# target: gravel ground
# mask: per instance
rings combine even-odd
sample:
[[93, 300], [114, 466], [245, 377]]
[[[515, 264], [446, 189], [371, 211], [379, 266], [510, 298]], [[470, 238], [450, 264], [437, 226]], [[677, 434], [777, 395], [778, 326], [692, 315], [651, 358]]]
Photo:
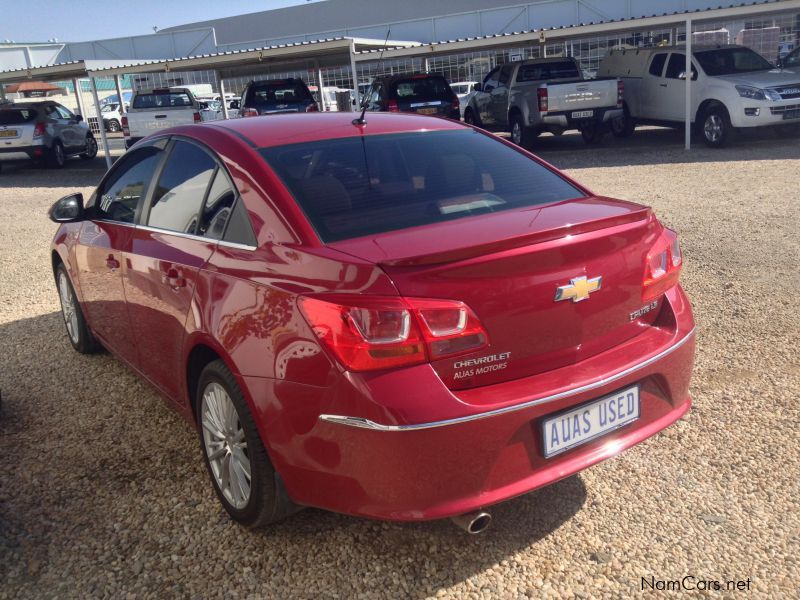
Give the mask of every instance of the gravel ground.
[[0, 185], [0, 597], [425, 597], [623, 597], [641, 593], [641, 579], [749, 580], [750, 597], [798, 597], [800, 542], [798, 402], [800, 373], [795, 351], [800, 339], [795, 302], [800, 260], [798, 240], [800, 143], [761, 136], [716, 152], [701, 147], [686, 155], [678, 133], [653, 129], [623, 143], [612, 139], [599, 149], [587, 149], [573, 136], [541, 139], [538, 152], [598, 192], [652, 204], [664, 221], [680, 233], [686, 262], [682, 280], [694, 303], [699, 333], [693, 392], [695, 407], [684, 420], [621, 456], [554, 485], [493, 508], [494, 524], [484, 535], [470, 538], [447, 522], [390, 525], [308, 509], [265, 531], [249, 532], [231, 523], [212, 494], [194, 433], [127, 369], [109, 355], [81, 356], [71, 350], [60, 317], [46, 249], [55, 227], [45, 217], [46, 208], [58, 197], [78, 189], [88, 193], [100, 174], [101, 163], [71, 162], [65, 171], [41, 171], [5, 161]]

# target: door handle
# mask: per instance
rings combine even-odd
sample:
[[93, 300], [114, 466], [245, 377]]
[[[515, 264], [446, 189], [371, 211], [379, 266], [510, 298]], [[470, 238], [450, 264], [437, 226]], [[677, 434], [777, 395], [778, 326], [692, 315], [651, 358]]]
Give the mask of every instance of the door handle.
[[166, 113], [161, 115], [155, 115], [154, 118], [158, 119], [162, 119], [167, 117]]
[[106, 260], [106, 265], [112, 272], [120, 267], [120, 261], [116, 260], [113, 254], [109, 254]]
[[177, 290], [186, 286], [186, 281], [179, 270], [175, 268], [169, 268], [166, 273], [162, 275], [162, 282], [171, 287], [173, 290]]
[[665, 83], [660, 83], [660, 85], [659, 83], [660, 87], [667, 87], [667, 84]]

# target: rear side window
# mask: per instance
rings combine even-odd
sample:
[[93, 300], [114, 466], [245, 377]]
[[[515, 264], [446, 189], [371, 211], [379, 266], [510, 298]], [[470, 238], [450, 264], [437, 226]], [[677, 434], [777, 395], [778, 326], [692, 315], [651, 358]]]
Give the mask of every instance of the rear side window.
[[249, 90], [245, 102], [248, 106], [277, 103], [293, 103], [312, 99], [310, 92], [303, 82], [291, 82], [289, 83], [277, 83], [252, 85]]
[[666, 53], [659, 53], [654, 56], [650, 65], [649, 72], [652, 75], [659, 77], [662, 75], [667, 55]]
[[517, 82], [533, 81], [554, 79], [579, 78], [580, 74], [575, 63], [571, 61], [561, 61], [559, 62], [553, 62], [533, 64], [523, 64], [520, 68], [516, 78]]
[[397, 100], [406, 101], [448, 100], [452, 97], [452, 93], [445, 79], [441, 77], [430, 77], [424, 76], [412, 78], [397, 80], [392, 83], [389, 92], [389, 97]]
[[192, 101], [188, 94], [184, 92], [155, 92], [153, 93], [138, 94], [133, 98], [132, 108], [137, 109], [162, 108], [188, 106], [192, 106]]
[[557, 174], [512, 148], [477, 131], [459, 130], [378, 135], [328, 140], [261, 149], [261, 154], [282, 179], [324, 243], [477, 215], [582, 197], [583, 193]]
[[36, 119], [37, 111], [33, 109], [16, 109], [12, 110], [0, 110], [0, 125], [21, 125], [32, 122]]
[[152, 227], [191, 234], [196, 234], [200, 213], [207, 190], [216, 169], [216, 163], [212, 157], [196, 145], [178, 140], [174, 146], [161, 173], [151, 201], [147, 224]]
[[153, 146], [149, 146], [127, 153], [116, 167], [113, 173], [98, 192], [95, 208], [97, 218], [127, 223], [134, 223], [137, 206], [145, 194], [162, 155], [162, 150]]
[[226, 176], [221, 169], [217, 169], [210, 186], [203, 209], [197, 234], [214, 239], [221, 239], [225, 230], [226, 225], [229, 220], [232, 207], [236, 197], [235, 193]]

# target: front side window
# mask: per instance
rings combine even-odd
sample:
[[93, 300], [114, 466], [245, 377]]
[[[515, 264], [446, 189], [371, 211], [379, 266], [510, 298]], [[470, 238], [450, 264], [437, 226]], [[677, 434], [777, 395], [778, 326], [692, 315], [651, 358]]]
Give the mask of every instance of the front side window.
[[582, 197], [583, 193], [556, 173], [518, 151], [479, 132], [471, 130], [457, 130], [362, 136], [264, 148], [260, 152], [270, 166], [281, 178], [323, 241], [330, 242], [484, 214]]
[[134, 222], [138, 204], [145, 194], [162, 154], [162, 149], [153, 146], [137, 149], [125, 155], [108, 179], [102, 185], [96, 195], [94, 208], [96, 218], [128, 223]]
[[74, 117], [73, 113], [66, 108], [60, 105], [55, 105], [55, 110], [60, 114], [61, 118], [66, 119], [71, 119]]
[[485, 78], [483, 83], [483, 87], [484, 91], [488, 92], [497, 87], [499, 75], [500, 67], [497, 67], [489, 73]]
[[499, 79], [499, 87], [507, 87], [510, 80], [514, 65], [506, 65], [501, 68]]
[[147, 225], [156, 228], [192, 234], [196, 234], [200, 212], [209, 184], [216, 169], [216, 163], [210, 155], [198, 146], [184, 141], [177, 141], [172, 150], [162, 171], [152, 197], [148, 214]]

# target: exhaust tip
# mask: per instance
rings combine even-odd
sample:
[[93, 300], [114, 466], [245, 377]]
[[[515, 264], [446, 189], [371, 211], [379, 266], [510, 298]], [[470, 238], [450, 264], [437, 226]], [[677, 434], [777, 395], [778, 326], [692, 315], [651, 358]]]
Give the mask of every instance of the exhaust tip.
[[481, 533], [487, 529], [491, 522], [492, 518], [489, 513], [481, 511], [475, 511], [475, 512], [463, 514], [452, 518], [453, 523], [463, 530], [472, 535], [475, 535]]

